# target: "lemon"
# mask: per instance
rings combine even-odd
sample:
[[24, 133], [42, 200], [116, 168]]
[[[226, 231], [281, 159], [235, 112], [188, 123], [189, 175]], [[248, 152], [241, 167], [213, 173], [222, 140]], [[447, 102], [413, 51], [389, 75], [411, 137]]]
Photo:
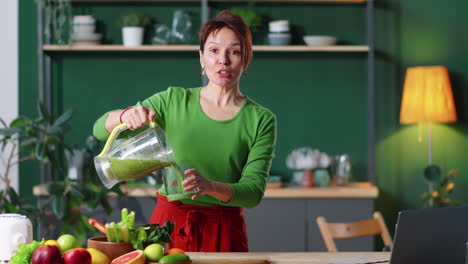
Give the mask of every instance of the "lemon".
[[87, 250], [91, 255], [92, 264], [107, 264], [110, 262], [110, 258], [107, 255], [100, 251], [96, 249], [92, 248], [88, 248]]
[[49, 240], [45, 241], [44, 245], [52, 245], [58, 247], [59, 250], [61, 250], [61, 248], [59, 244], [56, 240]]

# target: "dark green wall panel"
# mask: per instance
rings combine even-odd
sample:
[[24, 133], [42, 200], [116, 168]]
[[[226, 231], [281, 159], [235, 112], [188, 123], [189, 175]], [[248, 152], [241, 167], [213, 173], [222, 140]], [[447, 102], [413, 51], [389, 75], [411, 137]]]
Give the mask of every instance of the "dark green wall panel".
[[[422, 207], [420, 196], [427, 188], [422, 178], [422, 170], [427, 164], [427, 146], [425, 127], [422, 128], [423, 143], [416, 142], [419, 132], [417, 125], [399, 125], [399, 110], [405, 70], [409, 66], [438, 64], [447, 66], [450, 72], [459, 120], [456, 124], [434, 125], [433, 134], [434, 163], [439, 165], [445, 173], [452, 168], [459, 168], [459, 175], [455, 189], [455, 198], [464, 203], [468, 202], [468, 194], [463, 190], [467, 187], [468, 111], [468, 56], [465, 50], [467, 21], [463, 16], [468, 4], [465, 0], [444, 1], [426, 0], [378, 0], [376, 4], [375, 16], [377, 56], [376, 69], [376, 140], [376, 179], [381, 193], [375, 208], [384, 212], [389, 228], [393, 229], [398, 209]], [[294, 148], [305, 145], [316, 147], [331, 154], [348, 153], [352, 156], [355, 177], [361, 179], [366, 166], [365, 55], [336, 53], [293, 53], [257, 52], [247, 77], [242, 77], [241, 90], [253, 99], [271, 109], [278, 117], [278, 148], [272, 171], [288, 176], [292, 173], [284, 166], [286, 155]], [[198, 54], [186, 52], [146, 53], [115, 53], [71, 53], [54, 56], [54, 104], [58, 112], [74, 106], [78, 111], [72, 122], [72, 130], [66, 140], [80, 146], [91, 132], [91, 127], [95, 119], [108, 109], [124, 107], [171, 85], [191, 87], [200, 85]], [[289, 19], [295, 32], [302, 34], [336, 34], [344, 43], [364, 44], [365, 13], [362, 5], [289, 4], [258, 4], [258, 9], [270, 19]], [[35, 7], [32, 1], [20, 1], [20, 114], [35, 115], [34, 105], [37, 99], [37, 73]], [[91, 13], [97, 17], [108, 42], [120, 43], [120, 33], [114, 22], [118, 15], [129, 9], [143, 10], [153, 16], [161, 23], [171, 23], [173, 9], [183, 7], [199, 17], [198, 4], [145, 4], [131, 5], [121, 4], [78, 4], [77, 14]], [[38, 183], [36, 167], [21, 166], [21, 195], [30, 195], [31, 186]], [[265, 31], [255, 32], [255, 43], [265, 43]], [[215, 11], [241, 4], [218, 3], [214, 5]], [[301, 43], [300, 37], [294, 43]]]
[[[365, 180], [365, 56], [361, 54], [351, 54], [339, 55], [332, 53], [319, 54], [313, 53], [300, 54], [294, 53], [258, 52], [249, 68], [247, 77], [242, 77], [241, 90], [254, 100], [271, 109], [278, 117], [278, 143], [277, 156], [272, 169], [288, 179], [291, 173], [285, 166], [286, 155], [294, 148], [309, 145], [332, 154], [349, 153], [356, 165], [355, 175], [357, 179]], [[197, 52], [166, 52], [164, 53], [126, 53], [97, 54], [89, 53], [76, 55], [62, 54], [56, 57], [56, 67], [55, 89], [56, 101], [61, 111], [72, 107], [78, 110], [72, 121], [72, 131], [68, 134], [67, 141], [80, 146], [91, 133], [93, 122], [103, 113], [109, 110], [128, 106], [170, 86], [195, 87], [200, 85], [199, 62]]]
[[[467, 155], [468, 143], [467, 111], [468, 93], [468, 56], [465, 45], [468, 37], [463, 33], [468, 25], [468, 21], [463, 18], [463, 13], [468, 7], [468, 2], [460, 0], [446, 2], [417, 0], [413, 1], [388, 0], [377, 1], [376, 20], [376, 40], [378, 53], [376, 66], [377, 98], [377, 168], [376, 177], [381, 194], [376, 204], [377, 209], [383, 211], [389, 227], [393, 231], [398, 210], [423, 207], [420, 195], [428, 189], [421, 173], [428, 163], [427, 136], [427, 125], [399, 125], [399, 111], [405, 71], [409, 66], [445, 65], [449, 70], [459, 121], [453, 124], [434, 124], [433, 129], [433, 163], [440, 166], [444, 174], [449, 170], [454, 168], [459, 170], [453, 197], [464, 205], [468, 202], [468, 196], [465, 190], [468, 185], [467, 173], [468, 169]], [[418, 143], [418, 135], [422, 136], [423, 141]]]

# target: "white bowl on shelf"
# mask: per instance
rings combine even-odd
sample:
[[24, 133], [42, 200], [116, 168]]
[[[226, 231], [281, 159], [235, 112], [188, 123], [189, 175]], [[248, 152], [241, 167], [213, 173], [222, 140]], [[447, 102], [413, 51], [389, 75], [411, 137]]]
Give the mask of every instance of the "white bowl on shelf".
[[290, 29], [288, 20], [278, 20], [276, 21], [271, 21], [269, 24], [269, 31], [272, 33], [285, 33], [289, 32]]
[[309, 46], [323, 46], [334, 45], [336, 44], [338, 39], [337, 38], [333, 36], [313, 35], [307, 35], [303, 37], [304, 42]]

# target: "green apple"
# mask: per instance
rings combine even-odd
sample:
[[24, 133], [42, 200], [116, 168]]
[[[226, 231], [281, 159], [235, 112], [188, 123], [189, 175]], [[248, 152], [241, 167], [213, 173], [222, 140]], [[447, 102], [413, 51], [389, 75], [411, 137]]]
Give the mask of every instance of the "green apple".
[[164, 248], [161, 244], [155, 243], [148, 245], [144, 250], [144, 254], [147, 260], [154, 262], [158, 262], [164, 255]]
[[76, 237], [72, 235], [68, 234], [63, 234], [65, 235], [61, 235], [57, 240], [57, 242], [60, 246], [61, 252], [63, 253], [68, 250], [73, 248], [77, 248], [81, 247], [80, 243]]

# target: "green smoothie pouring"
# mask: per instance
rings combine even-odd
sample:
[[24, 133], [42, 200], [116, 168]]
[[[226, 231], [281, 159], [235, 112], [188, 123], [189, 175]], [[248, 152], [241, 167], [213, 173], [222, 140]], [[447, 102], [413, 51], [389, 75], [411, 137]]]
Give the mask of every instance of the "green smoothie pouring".
[[109, 189], [119, 182], [124, 181], [133, 180], [147, 175], [163, 168], [167, 168], [163, 171], [164, 189], [169, 201], [173, 201], [183, 199], [190, 199], [194, 192], [185, 192], [182, 183], [185, 177], [183, 172], [176, 163], [174, 157], [172, 148], [167, 144], [165, 135], [163, 130], [153, 122], [150, 122], [149, 127], [141, 132], [129, 138], [117, 141], [120, 134], [124, 131], [128, 129], [125, 123], [116, 126], [111, 133], [102, 151], [94, 160], [96, 169], [99, 177], [103, 184]]
[[110, 188], [120, 181], [124, 181], [136, 179], [147, 175], [153, 172], [169, 166], [176, 166], [172, 149], [166, 142], [164, 131], [154, 122], [150, 122], [149, 127], [137, 134], [129, 138], [117, 141], [120, 134], [129, 128], [123, 123], [115, 127], [111, 133], [101, 153], [94, 159], [97, 172], [99, 177], [104, 185], [108, 188]]

